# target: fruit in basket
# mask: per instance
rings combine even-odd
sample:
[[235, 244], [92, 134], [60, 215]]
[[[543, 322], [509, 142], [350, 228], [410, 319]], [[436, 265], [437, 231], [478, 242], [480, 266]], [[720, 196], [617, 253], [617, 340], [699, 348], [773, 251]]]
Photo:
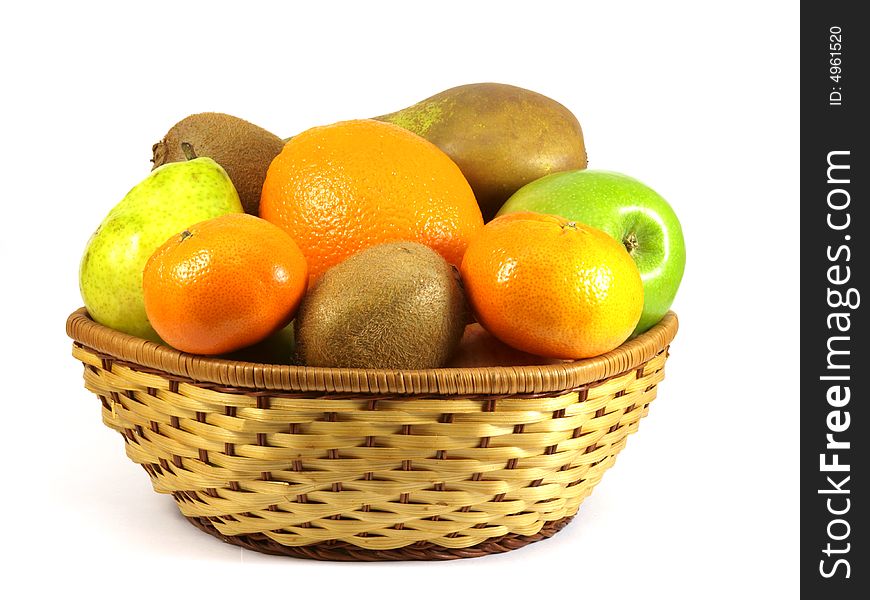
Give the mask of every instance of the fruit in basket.
[[292, 138], [270, 165], [262, 191], [260, 215], [283, 228], [294, 238], [307, 258], [312, 276], [316, 278], [333, 266], [359, 251], [381, 243], [403, 240], [417, 241], [434, 249], [450, 262], [458, 265], [470, 238], [484, 223], [470, 187], [455, 163], [433, 144], [397, 126], [372, 120], [356, 120], [310, 129]]
[[493, 335], [514, 348], [541, 356], [569, 359], [592, 357], [612, 350], [628, 338], [638, 322], [643, 306], [643, 285], [637, 268], [624, 246], [600, 230], [555, 216], [536, 213], [516, 213], [496, 218], [485, 226], [468, 247], [461, 268], [466, 294], [479, 322]]
[[451, 368], [464, 368], [498, 366], [522, 366], [558, 364], [565, 360], [538, 356], [515, 349], [502, 342], [488, 332], [478, 323], [472, 323], [467, 325], [457, 348], [450, 358], [445, 366]]
[[186, 161], [191, 151], [196, 156], [206, 156], [212, 158], [226, 170], [236, 189], [246, 213], [257, 215], [263, 182], [270, 163], [283, 147], [283, 140], [266, 130], [237, 117], [222, 113], [206, 112], [188, 116], [177, 123], [152, 148], [154, 169], [166, 163]]
[[461, 338], [466, 321], [465, 301], [455, 269], [432, 249], [415, 242], [394, 242], [373, 247], [352, 256], [326, 272], [315, 284], [303, 301], [296, 319], [297, 354], [302, 363], [309, 366], [367, 368], [410, 369], [436, 368], [444, 365]]
[[295, 365], [295, 347], [294, 322], [290, 324], [261, 341], [250, 346], [219, 356], [229, 360], [282, 365]]
[[154, 251], [170, 236], [197, 222], [228, 213], [241, 213], [243, 209], [236, 191], [225, 170], [210, 158], [198, 158], [181, 163], [171, 163], [157, 169], [131, 190], [109, 213], [88, 241], [80, 265], [79, 279], [82, 298], [91, 317], [100, 324], [136, 336], [157, 341], [158, 337], [148, 322], [143, 302], [142, 275], [145, 264]]
[[587, 158], [581, 126], [574, 115], [559, 103], [541, 94], [517, 87], [498, 83], [477, 83], [451, 88], [404, 109], [376, 118], [398, 125], [427, 139], [447, 153], [457, 164], [471, 185], [485, 219], [490, 220], [509, 196], [523, 185], [553, 172], [586, 168]]
[[296, 244], [283, 230], [264, 220], [247, 214], [231, 214], [200, 222], [174, 235], [159, 248], [147, 262], [143, 277], [144, 301], [149, 320], [162, 339], [178, 350], [197, 354], [218, 355], [245, 348], [263, 340], [288, 324], [293, 317], [306, 289], [308, 278], [306, 261]]
[[634, 333], [642, 333], [658, 322], [670, 308], [679, 287], [684, 271], [686, 257], [683, 233], [679, 220], [668, 202], [653, 190], [637, 180], [619, 173], [597, 170], [579, 170], [550, 175], [525, 186], [510, 198], [499, 214], [527, 211], [554, 214], [604, 230], [626, 247], [639, 269], [644, 285], [644, 310]]

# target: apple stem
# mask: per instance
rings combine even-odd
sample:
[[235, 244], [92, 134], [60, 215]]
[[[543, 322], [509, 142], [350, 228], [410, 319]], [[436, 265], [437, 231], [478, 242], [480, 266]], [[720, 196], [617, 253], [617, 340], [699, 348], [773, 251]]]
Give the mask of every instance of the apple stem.
[[197, 158], [197, 156], [194, 151], [192, 144], [188, 142], [181, 142], [180, 146], [187, 160], [193, 160]]
[[639, 244], [635, 233], [631, 232], [623, 239], [623, 243], [626, 249], [630, 255], [633, 255], [634, 251], [638, 248]]

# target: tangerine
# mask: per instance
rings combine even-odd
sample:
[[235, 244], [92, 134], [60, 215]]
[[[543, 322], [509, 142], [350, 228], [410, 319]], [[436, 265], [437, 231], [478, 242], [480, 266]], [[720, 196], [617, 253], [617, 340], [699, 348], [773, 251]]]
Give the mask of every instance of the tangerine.
[[434, 144], [398, 126], [373, 120], [354, 120], [310, 129], [290, 139], [269, 167], [262, 191], [259, 216], [285, 229], [293, 237], [306, 257], [311, 275], [316, 277], [353, 254], [378, 244], [402, 240], [419, 242], [435, 250], [449, 262], [458, 265], [472, 236], [484, 223], [470, 186], [456, 164]]
[[297, 309], [306, 290], [308, 271], [304, 256], [290, 236], [278, 227], [262, 219], [246, 214], [228, 214], [198, 223], [169, 239], [147, 261], [143, 275], [144, 308], [151, 324], [163, 340], [176, 349], [191, 353], [213, 355], [232, 352], [259, 342], [288, 324]]
[[469, 302], [484, 328], [503, 342], [519, 350], [546, 357], [572, 359], [596, 356], [614, 349], [629, 337], [640, 317], [643, 306], [643, 288], [639, 271], [624, 246], [600, 230], [556, 216], [533, 213], [515, 213], [499, 217], [488, 223], [470, 243], [460, 268]]

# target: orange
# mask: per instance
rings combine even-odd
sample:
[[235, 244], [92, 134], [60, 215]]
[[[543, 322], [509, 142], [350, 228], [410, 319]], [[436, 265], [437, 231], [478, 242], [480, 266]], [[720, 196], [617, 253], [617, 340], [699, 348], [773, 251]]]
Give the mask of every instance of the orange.
[[573, 359], [595, 356], [613, 350], [629, 337], [640, 317], [643, 306], [643, 288], [639, 271], [624, 246], [600, 230], [555, 216], [532, 213], [515, 213], [499, 217], [488, 223], [470, 243], [461, 266], [461, 273], [469, 301], [480, 323], [494, 336], [514, 348], [538, 355], [556, 358]]
[[308, 274], [305, 258], [292, 239], [276, 225], [247, 214], [227, 214], [192, 226], [169, 239], [150, 257], [144, 269], [143, 284], [145, 310], [151, 324], [163, 340], [177, 349], [191, 353], [212, 355], [231, 352], [257, 343], [284, 326], [291, 320], [306, 290]]
[[420, 242], [439, 252], [448, 262], [459, 265], [470, 238], [484, 223], [470, 186], [455, 163], [432, 143], [395, 125], [371, 120], [356, 120], [310, 129], [290, 139], [269, 167], [262, 191], [259, 216], [285, 229], [293, 238], [306, 257], [312, 276], [317, 277], [330, 267], [361, 250], [381, 243], [403, 240]]

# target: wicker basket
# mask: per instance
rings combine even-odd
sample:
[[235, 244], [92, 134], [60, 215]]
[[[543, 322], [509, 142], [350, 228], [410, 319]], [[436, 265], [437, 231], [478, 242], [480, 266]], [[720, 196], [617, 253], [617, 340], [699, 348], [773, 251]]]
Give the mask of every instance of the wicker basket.
[[104, 423], [124, 436], [127, 455], [147, 471], [157, 492], [172, 494], [184, 516], [195, 526], [227, 542], [265, 553], [333, 560], [399, 560], [473, 557], [510, 550], [553, 535], [572, 518], [646, 413], [662, 377], [668, 346], [677, 332], [677, 318], [672, 312], [648, 332], [601, 357], [552, 366], [475, 368], [410, 371], [334, 369], [276, 366], [197, 357], [99, 326], [81, 309], [69, 316], [66, 333], [75, 340], [72, 354], [84, 364], [85, 386], [100, 398]]

